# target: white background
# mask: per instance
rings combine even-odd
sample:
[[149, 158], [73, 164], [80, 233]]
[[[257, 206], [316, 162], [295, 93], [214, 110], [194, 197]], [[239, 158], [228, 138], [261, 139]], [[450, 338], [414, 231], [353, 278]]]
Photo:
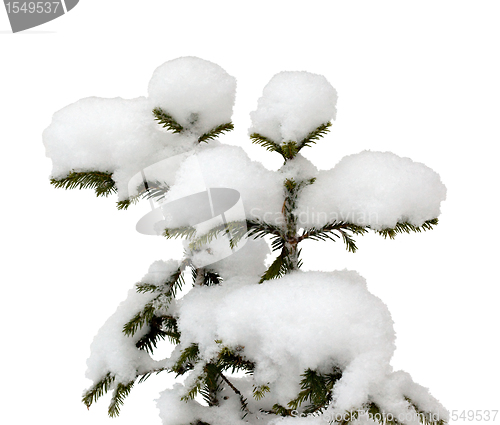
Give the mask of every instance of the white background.
[[2, 422], [9, 423], [100, 424], [160, 424], [153, 400], [161, 389], [170, 385], [169, 377], [161, 375], [135, 387], [117, 420], [106, 418], [108, 396], [88, 411], [80, 402], [81, 393], [90, 383], [84, 379], [85, 363], [93, 336], [136, 281], [142, 277], [155, 259], [181, 258], [177, 243], [135, 233], [135, 223], [145, 210], [116, 211], [113, 199], [96, 199], [91, 191], [66, 191], [49, 186], [51, 163], [45, 156], [41, 136], [55, 111], [85, 96], [132, 97], [145, 95], [151, 72], [164, 61], [192, 54], [219, 64], [239, 81], [234, 118], [237, 129], [222, 141], [243, 146], [252, 157], [276, 169], [280, 159], [247, 141], [248, 113], [253, 109], [265, 83], [280, 70], [305, 70], [325, 75], [339, 93], [337, 119], [329, 136], [304, 153], [321, 169], [331, 168], [342, 156], [366, 149], [389, 151], [425, 163], [439, 173], [449, 192], [435, 231], [400, 237], [392, 241], [373, 235], [358, 239], [359, 253], [350, 254], [337, 242], [304, 245], [305, 269], [356, 269], [367, 279], [370, 290], [388, 304], [398, 336], [394, 368], [407, 370], [450, 410], [500, 410], [499, 369], [498, 184], [498, 159], [500, 100], [500, 9], [497, 1], [313, 1], [193, 1], [187, 2], [155, 1], [82, 0], [69, 14], [24, 33], [11, 34], [6, 14], [0, 9], [0, 128], [3, 242], [1, 307], [2, 381]]

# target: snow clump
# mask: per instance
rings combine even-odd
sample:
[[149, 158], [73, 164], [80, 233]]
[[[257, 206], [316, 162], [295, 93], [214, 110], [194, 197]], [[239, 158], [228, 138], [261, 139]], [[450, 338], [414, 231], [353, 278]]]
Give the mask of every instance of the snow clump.
[[196, 130], [201, 135], [219, 125], [231, 122], [232, 111], [235, 99], [236, 85], [236, 79], [230, 75], [218, 65], [211, 62], [194, 57], [182, 57], [167, 62], [155, 69], [148, 88], [149, 98], [152, 107], [159, 107], [169, 114], [181, 125]]
[[208, 361], [220, 348], [217, 340], [230, 347], [244, 347], [244, 356], [256, 364], [254, 378], [257, 385], [270, 384], [273, 393], [281, 404], [285, 405], [300, 391], [299, 378], [306, 369], [330, 371], [334, 365], [344, 370], [338, 394], [339, 404], [345, 398], [346, 408], [351, 407], [350, 403], [364, 403], [372, 385], [390, 372], [389, 362], [394, 350], [395, 336], [391, 317], [384, 303], [367, 290], [365, 280], [355, 272], [348, 271], [330, 272], [298, 272], [290, 273], [281, 278], [258, 285], [257, 279], [236, 277], [214, 287], [195, 287], [179, 301], [176, 307], [182, 348], [195, 343], [199, 344], [200, 357]]
[[[282, 218], [281, 212], [282, 206], [283, 183], [280, 174], [267, 169], [259, 162], [251, 161], [243, 149], [236, 146], [223, 145], [201, 150], [186, 159], [178, 169], [173, 185], [165, 197], [164, 207], [166, 220], [165, 225], [171, 228], [197, 225], [197, 216], [191, 213], [197, 210], [185, 211], [181, 214], [169, 215], [169, 203], [212, 188], [227, 188], [236, 190], [239, 194], [244, 210], [241, 214], [239, 210], [228, 211], [226, 217], [227, 222], [255, 218], [266, 219], [267, 222], [281, 222]], [[203, 235], [203, 228], [198, 228], [199, 235]]]
[[394, 228], [397, 223], [407, 222], [418, 227], [426, 221], [438, 217], [440, 213], [440, 204], [446, 197], [446, 189], [437, 173], [422, 163], [418, 163], [408, 158], [402, 158], [390, 152], [379, 152], [365, 151], [360, 153], [344, 157], [333, 169], [319, 172], [315, 182], [305, 188], [299, 197], [296, 213], [300, 226], [319, 227], [335, 221], [344, 221], [378, 230], [385, 228]]
[[[193, 150], [197, 144], [198, 137], [217, 126], [231, 121], [232, 109], [234, 103], [236, 83], [234, 78], [217, 65], [199, 58], [187, 57], [169, 61], [156, 69], [149, 84], [149, 96], [131, 99], [90, 97], [82, 99], [61, 109], [53, 115], [52, 122], [42, 135], [47, 157], [52, 158], [53, 166], [51, 177], [59, 180], [65, 178], [72, 172], [101, 172], [111, 174], [118, 190], [118, 200], [129, 198], [129, 181], [142, 170], [158, 162]], [[186, 130], [179, 133], [168, 132], [156, 122], [152, 109], [162, 107], [164, 112], [174, 117]], [[168, 186], [172, 181], [164, 181]]]
[[258, 109], [250, 113], [252, 124], [249, 133], [257, 133], [270, 139], [277, 143], [302, 140], [311, 132], [321, 125], [335, 119], [337, 95], [336, 91], [324, 76], [303, 71], [286, 71], [276, 74], [265, 87], [262, 96], [258, 101]]

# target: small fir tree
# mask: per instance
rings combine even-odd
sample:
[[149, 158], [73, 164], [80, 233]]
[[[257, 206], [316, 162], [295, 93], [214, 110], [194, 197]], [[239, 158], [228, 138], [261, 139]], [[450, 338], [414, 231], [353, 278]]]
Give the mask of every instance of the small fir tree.
[[[446, 191], [437, 174], [426, 166], [387, 152], [363, 152], [343, 158], [332, 170], [318, 171], [301, 153], [326, 135], [336, 114], [336, 92], [323, 76], [302, 72], [281, 72], [268, 83], [251, 118], [250, 140], [283, 159], [283, 166], [274, 172], [249, 159], [240, 147], [221, 145], [217, 138], [234, 129], [231, 120], [236, 80], [214, 63], [186, 56], [166, 63], [156, 70], [149, 85], [149, 97], [133, 99], [83, 99], [57, 112], [43, 136], [48, 156], [53, 160], [52, 185], [68, 189], [93, 188], [98, 196], [118, 195], [118, 209], [124, 210], [141, 199], [148, 199], [154, 209], [137, 224], [138, 231], [186, 240], [182, 259], [156, 262], [100, 330], [92, 343], [87, 375], [94, 383], [83, 393], [83, 402], [89, 407], [108, 391], [112, 393], [108, 413], [115, 417], [131, 389], [154, 374], [171, 373], [181, 381], [163, 392], [157, 402], [163, 425], [314, 424], [332, 423], [445, 424], [448, 412], [404, 371], [393, 371], [390, 365], [395, 338], [391, 317], [385, 305], [367, 290], [365, 280], [354, 271], [314, 272], [301, 270], [301, 242], [308, 239], [342, 241], [348, 251], [356, 252], [355, 237], [371, 231], [392, 239], [398, 234], [431, 230], [438, 222], [439, 209]], [[175, 345], [170, 357], [156, 361], [151, 356], [162, 339]], [[264, 266], [269, 244], [275, 258], [269, 266]], [[179, 295], [187, 280], [193, 280], [192, 288]]]

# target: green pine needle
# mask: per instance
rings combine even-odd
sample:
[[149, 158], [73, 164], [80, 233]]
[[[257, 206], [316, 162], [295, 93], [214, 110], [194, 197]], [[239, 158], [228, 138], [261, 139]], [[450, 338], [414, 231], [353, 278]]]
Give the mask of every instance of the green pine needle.
[[301, 385], [302, 390], [295, 399], [291, 400], [288, 404], [288, 407], [296, 411], [304, 402], [308, 400], [315, 406], [324, 406], [327, 402], [327, 396], [328, 392], [324, 378], [318, 373], [308, 368], [302, 376]]
[[193, 227], [188, 226], [184, 227], [176, 228], [165, 229], [163, 235], [168, 239], [177, 239], [178, 237], [188, 239], [192, 239], [196, 234], [196, 229]]
[[[176, 295], [177, 291], [182, 288], [184, 281], [181, 268], [179, 268], [173, 273], [160, 285], [151, 284], [142, 282], [136, 285], [136, 291], [140, 293], [157, 293], [159, 294], [143, 306], [141, 311], [137, 312], [123, 327], [124, 334], [128, 336], [132, 336], [140, 329], [147, 325], [151, 325], [156, 316], [157, 310], [170, 302]], [[149, 342], [146, 339], [144, 347], [147, 349], [152, 348]], [[160, 336], [160, 332], [157, 332], [155, 338]]]
[[114, 181], [112, 178], [112, 173], [98, 171], [78, 172], [71, 171], [65, 178], [57, 179], [52, 178], [49, 182], [57, 188], [72, 189], [88, 189], [86, 188], [94, 189], [96, 196], [104, 196], [106, 197], [113, 193], [118, 192]]
[[133, 198], [129, 198], [119, 201], [117, 201], [116, 205], [118, 210], [127, 210], [129, 206], [137, 203], [139, 199], [137, 198], [139, 197], [131, 197]]
[[115, 380], [115, 376], [108, 372], [105, 377], [92, 386], [90, 389], [85, 392], [82, 398], [82, 402], [89, 408], [96, 401], [110, 390]]
[[207, 142], [216, 138], [226, 132], [232, 131], [234, 128], [234, 126], [232, 122], [222, 124], [212, 129], [208, 132], [199, 137], [198, 141], [199, 143], [203, 142]]
[[292, 416], [293, 409], [288, 409], [283, 406], [279, 404], [274, 404], [272, 408], [272, 411], [268, 412], [273, 414], [285, 417], [286, 416]]
[[115, 389], [108, 408], [108, 415], [111, 417], [116, 417], [119, 415], [120, 409], [124, 402], [124, 400], [129, 394], [135, 382], [136, 381], [131, 381], [126, 384], [119, 383]]
[[331, 125], [331, 121], [326, 123], [322, 124], [310, 133], [302, 140], [298, 144], [298, 149], [299, 151], [304, 147], [310, 146], [316, 143], [316, 141], [325, 136], [329, 132]]
[[270, 152], [277, 152], [284, 156], [280, 144], [277, 143], [268, 138], [257, 133], [252, 133], [250, 136], [252, 143], [260, 145]]
[[255, 363], [247, 359], [241, 354], [241, 350], [237, 349], [232, 349], [228, 347], [222, 347], [218, 355], [216, 363], [221, 372], [229, 370], [233, 373], [240, 371], [244, 371], [248, 373], [253, 373], [255, 367]]
[[276, 258], [266, 271], [260, 278], [259, 283], [263, 283], [263, 282], [268, 280], [280, 278], [286, 274], [288, 268], [286, 258], [287, 260], [287, 252], [285, 248], [283, 248], [281, 253]]
[[201, 390], [204, 382], [204, 375], [202, 374], [201, 376], [197, 377], [196, 381], [188, 391], [188, 392], [181, 397], [182, 402], [183, 401], [187, 401], [195, 399], [195, 398]]
[[301, 405], [308, 400], [310, 404], [304, 408], [303, 413], [306, 414], [313, 414], [323, 410], [330, 402], [332, 398], [332, 391], [334, 386], [342, 376], [342, 372], [340, 368], [334, 367], [331, 373], [323, 374], [313, 370], [307, 369], [304, 374], [300, 375], [304, 378], [300, 382], [302, 391], [300, 391], [296, 398], [292, 400], [288, 403], [288, 407], [293, 410], [297, 410]]
[[189, 370], [193, 368], [195, 363], [199, 360], [199, 349], [198, 344], [194, 343], [182, 351], [180, 355], [172, 369], [177, 375], [177, 376], [182, 375]]
[[138, 188], [138, 194], [117, 202], [117, 210], [127, 210], [129, 206], [138, 203], [140, 199], [153, 199], [158, 202], [160, 202], [164, 200], [166, 194], [170, 188], [169, 186], [161, 183], [157, 181], [153, 182], [146, 182], [142, 184], [140, 188]]
[[162, 317], [154, 316], [149, 323], [149, 331], [136, 342], [136, 347], [141, 350], [144, 350], [150, 354], [157, 348], [157, 343], [168, 338], [171, 343], [176, 344], [180, 343], [180, 334], [177, 328], [176, 318], [172, 317]]
[[434, 225], [435, 227], [438, 223], [438, 217], [430, 220], [425, 221], [421, 226], [416, 226], [406, 222], [397, 223], [397, 225], [393, 228], [388, 228], [380, 230], [375, 230], [375, 232], [381, 235], [385, 238], [389, 237], [390, 239], [394, 239], [397, 234], [407, 233], [408, 234], [412, 232], [419, 233], [423, 231], [432, 230]]
[[123, 333], [127, 336], [132, 336], [140, 329], [152, 320], [155, 314], [155, 309], [152, 302], [148, 302], [143, 308], [142, 310], [137, 313], [131, 320], [124, 325], [123, 329]]
[[284, 143], [283, 143], [281, 147], [281, 153], [285, 160], [289, 160], [294, 158], [298, 153], [300, 149], [296, 142], [294, 141], [289, 141]]
[[270, 387], [267, 385], [261, 385], [259, 386], [254, 386], [253, 391], [253, 397], [258, 401], [264, 398], [266, 394], [266, 393], [270, 392]]
[[153, 109], [153, 114], [155, 118], [162, 127], [174, 133], [180, 133], [184, 130], [183, 126], [178, 123], [175, 119], [161, 108], [158, 107]]
[[271, 152], [278, 152], [285, 160], [293, 159], [303, 147], [310, 146], [326, 134], [329, 130], [331, 126], [331, 122], [322, 124], [308, 134], [305, 138], [298, 142], [296, 141], [288, 141], [282, 144], [274, 141], [267, 137], [257, 133], [252, 133], [250, 136], [252, 143], [259, 144], [267, 150]]
[[305, 230], [303, 234], [299, 238], [299, 242], [305, 239], [319, 240], [323, 241], [328, 240], [336, 241], [334, 238], [342, 238], [347, 250], [354, 253], [357, 249], [353, 235], [362, 235], [366, 233], [368, 229], [351, 223], [343, 222], [331, 222], [320, 228], [313, 228]]

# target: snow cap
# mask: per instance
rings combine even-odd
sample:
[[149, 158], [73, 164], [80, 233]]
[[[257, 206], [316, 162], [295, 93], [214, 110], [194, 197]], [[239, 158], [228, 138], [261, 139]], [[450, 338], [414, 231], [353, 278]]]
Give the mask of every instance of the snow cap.
[[250, 114], [252, 123], [250, 133], [257, 133], [279, 143], [290, 141], [299, 141], [303, 139], [311, 132], [321, 125], [336, 118], [336, 109], [337, 93], [324, 76], [303, 71], [287, 71], [276, 74], [264, 88], [262, 97], [258, 101], [258, 108]]
[[149, 84], [148, 92], [152, 107], [159, 107], [171, 116], [184, 127], [192, 128], [201, 133], [205, 133], [217, 126], [231, 121], [232, 111], [235, 99], [236, 85], [236, 80], [217, 64], [195, 57], [181, 57], [164, 63], [155, 70]]

